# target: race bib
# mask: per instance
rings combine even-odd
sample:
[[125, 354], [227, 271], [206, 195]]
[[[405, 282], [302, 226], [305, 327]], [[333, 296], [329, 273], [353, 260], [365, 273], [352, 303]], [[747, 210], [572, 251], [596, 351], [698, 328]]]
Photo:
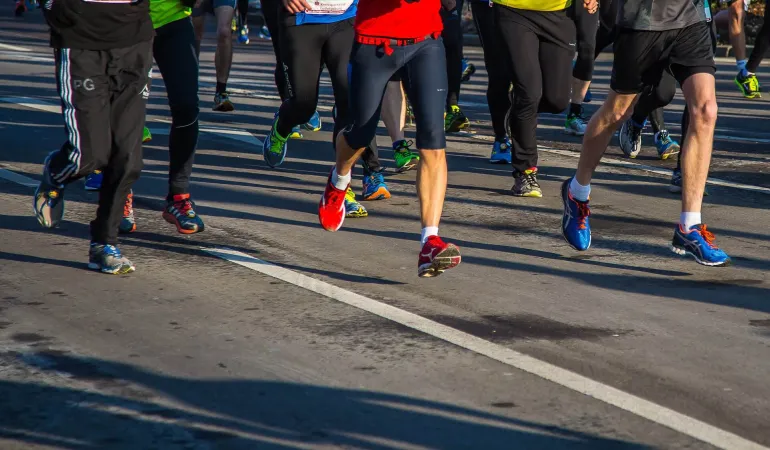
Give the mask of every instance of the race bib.
[[347, 11], [354, 2], [356, 0], [311, 0], [310, 2], [312, 9], [307, 11], [306, 14], [335, 15], [340, 15]]

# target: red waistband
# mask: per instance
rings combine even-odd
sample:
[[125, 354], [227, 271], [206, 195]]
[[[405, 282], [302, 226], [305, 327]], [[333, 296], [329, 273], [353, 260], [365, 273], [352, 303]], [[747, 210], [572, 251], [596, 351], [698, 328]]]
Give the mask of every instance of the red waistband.
[[393, 52], [392, 46], [403, 46], [412, 45], [430, 39], [437, 39], [441, 36], [441, 32], [434, 32], [434, 33], [417, 38], [403, 39], [393, 38], [375, 37], [356, 35], [356, 42], [363, 44], [370, 45], [382, 46], [386, 55], [391, 55]]

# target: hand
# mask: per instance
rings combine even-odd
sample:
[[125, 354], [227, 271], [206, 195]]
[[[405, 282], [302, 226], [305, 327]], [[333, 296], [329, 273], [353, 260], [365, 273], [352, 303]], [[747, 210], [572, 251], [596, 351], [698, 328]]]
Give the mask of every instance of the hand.
[[290, 14], [295, 14], [313, 9], [308, 2], [309, 1], [303, 0], [282, 0], [284, 6]]
[[441, 0], [442, 5], [445, 10], [450, 11], [454, 10], [456, 7], [456, 0]]
[[593, 14], [597, 12], [598, 8], [598, 0], [583, 0], [583, 4], [586, 10], [591, 14]]

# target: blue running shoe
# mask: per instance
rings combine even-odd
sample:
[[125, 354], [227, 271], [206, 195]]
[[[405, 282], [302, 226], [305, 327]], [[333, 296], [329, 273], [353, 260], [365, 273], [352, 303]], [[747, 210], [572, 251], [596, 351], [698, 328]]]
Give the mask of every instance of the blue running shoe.
[[391, 195], [384, 180], [383, 174], [379, 172], [375, 172], [363, 178], [363, 192], [362, 196], [364, 201], [371, 201], [376, 200], [389, 199]]
[[462, 69], [461, 82], [468, 82], [473, 75], [476, 71], [475, 65], [469, 62], [467, 59], [463, 58], [462, 61]]
[[96, 191], [100, 190], [103, 178], [103, 174], [101, 170], [97, 170], [92, 173], [86, 176], [84, 181], [85, 185], [85, 190], [90, 191]]
[[250, 43], [249, 32], [248, 26], [244, 25], [240, 28], [240, 29], [238, 33], [238, 42], [245, 45]]
[[261, 39], [264, 39], [271, 40], [271, 35], [267, 26], [262, 26], [258, 34]]
[[64, 202], [63, 195], [65, 186], [54, 183], [50, 176], [48, 167], [50, 158], [50, 154], [44, 161], [44, 168], [42, 180], [35, 192], [33, 204], [34, 213], [39, 223], [46, 228], [54, 228], [61, 222], [64, 212]]
[[304, 126], [307, 130], [315, 132], [320, 131], [322, 126], [322, 122], [319, 114], [317, 110], [310, 119]]
[[91, 241], [89, 252], [89, 261], [88, 265], [89, 269], [96, 270], [109, 274], [127, 274], [135, 271], [135, 267], [132, 262], [122, 255], [120, 251], [116, 246], [99, 244]]
[[280, 136], [277, 130], [278, 120], [278, 112], [276, 112], [270, 133], [265, 138], [263, 144], [263, 156], [266, 163], [272, 168], [280, 166], [283, 162], [286, 156], [287, 150], [287, 143], [288, 137], [284, 137]]
[[591, 103], [592, 99], [592, 94], [590, 88], [587, 91], [583, 101], [585, 103]]
[[304, 137], [301, 131], [301, 127], [299, 125], [294, 127], [293, 127], [288, 137], [290, 139], [303, 139]]
[[691, 255], [700, 264], [708, 266], [728, 266], [731, 262], [731, 258], [714, 244], [715, 236], [708, 230], [706, 224], [700, 224], [692, 226], [689, 231], [683, 230], [681, 223], [676, 229], [673, 238], [671, 246], [672, 251], [680, 255]]
[[490, 158], [490, 163], [497, 164], [502, 164], [504, 163], [511, 164], [511, 143], [510, 138], [506, 137], [501, 141], [495, 140]]
[[655, 143], [659, 156], [661, 160], [665, 160], [674, 155], [678, 154], [680, 151], [680, 146], [678, 142], [671, 138], [667, 130], [661, 130], [655, 137]]
[[591, 232], [589, 218], [590, 214], [589, 201], [582, 202], [572, 197], [569, 188], [572, 178], [569, 178], [563, 182], [561, 191], [564, 208], [564, 212], [562, 220], [562, 233], [565, 239], [575, 250], [584, 251], [590, 247], [591, 241]]

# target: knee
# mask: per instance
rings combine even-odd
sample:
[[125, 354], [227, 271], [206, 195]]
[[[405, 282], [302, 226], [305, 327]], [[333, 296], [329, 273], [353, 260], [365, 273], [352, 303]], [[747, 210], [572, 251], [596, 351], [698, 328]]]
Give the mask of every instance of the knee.
[[564, 111], [569, 105], [570, 99], [568, 93], [564, 92], [565, 93], [557, 93], [557, 95], [550, 95], [547, 93], [542, 97], [538, 111], [540, 112], [556, 114]]
[[199, 107], [197, 103], [189, 103], [191, 104], [179, 105], [172, 105], [170, 109], [174, 128], [180, 128], [189, 126], [197, 122], [199, 115]]
[[217, 31], [217, 35], [218, 43], [227, 43], [231, 42], [232, 36], [232, 32], [229, 26], [223, 29], [220, 27]]
[[714, 126], [717, 120], [718, 111], [718, 107], [714, 98], [709, 100], [689, 109], [690, 119], [690, 126], [703, 127], [710, 128]]

